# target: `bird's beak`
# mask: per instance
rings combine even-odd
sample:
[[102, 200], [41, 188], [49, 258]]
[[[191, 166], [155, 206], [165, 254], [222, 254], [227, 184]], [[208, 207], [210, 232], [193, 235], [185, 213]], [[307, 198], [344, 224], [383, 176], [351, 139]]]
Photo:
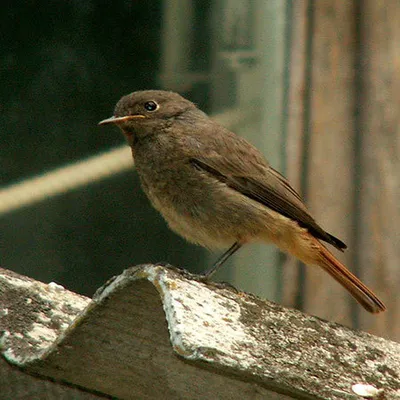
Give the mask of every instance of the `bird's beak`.
[[130, 115], [121, 117], [117, 117], [113, 116], [109, 118], [103, 120], [98, 123], [98, 125], [115, 124], [119, 125], [118, 124], [134, 119], [141, 118], [145, 118], [145, 116], [143, 115], [138, 115]]

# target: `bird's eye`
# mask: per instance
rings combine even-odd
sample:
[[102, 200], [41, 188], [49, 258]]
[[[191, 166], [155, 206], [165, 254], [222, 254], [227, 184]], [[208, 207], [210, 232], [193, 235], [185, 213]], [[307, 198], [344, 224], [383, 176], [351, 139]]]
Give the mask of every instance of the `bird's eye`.
[[156, 102], [152, 101], [149, 101], [144, 104], [144, 108], [148, 111], [153, 111], [157, 110], [159, 106], [158, 105]]

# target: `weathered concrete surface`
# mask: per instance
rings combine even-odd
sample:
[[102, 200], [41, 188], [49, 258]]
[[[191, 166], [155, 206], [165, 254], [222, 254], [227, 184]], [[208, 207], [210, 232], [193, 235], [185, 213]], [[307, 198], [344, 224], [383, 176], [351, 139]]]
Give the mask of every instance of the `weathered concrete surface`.
[[400, 348], [399, 344], [333, 324], [234, 290], [200, 282], [192, 275], [160, 266], [146, 265], [128, 269], [99, 289], [92, 302], [85, 298], [56, 287], [47, 285], [4, 271], [0, 278], [0, 301], [3, 311], [0, 323], [3, 334], [1, 342], [3, 354], [8, 361], [31, 372], [90, 390], [125, 399], [199, 399], [212, 398], [227, 399], [360, 399], [352, 390], [354, 384], [367, 384], [383, 390], [386, 399], [396, 398], [400, 385]]

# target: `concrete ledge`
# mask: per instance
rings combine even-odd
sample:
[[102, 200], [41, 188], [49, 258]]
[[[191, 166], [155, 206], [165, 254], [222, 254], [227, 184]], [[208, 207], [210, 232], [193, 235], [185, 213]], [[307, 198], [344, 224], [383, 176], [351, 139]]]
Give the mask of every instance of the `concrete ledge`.
[[6, 360], [27, 372], [121, 399], [211, 399], [358, 399], [362, 398], [351, 389], [355, 384], [368, 384], [380, 391], [375, 393], [385, 399], [400, 398], [400, 344], [318, 319], [235, 290], [210, 283], [204, 284], [191, 275], [174, 269], [151, 265], [144, 265], [128, 269], [99, 289], [92, 301], [52, 284], [47, 285], [0, 269], [1, 351]]

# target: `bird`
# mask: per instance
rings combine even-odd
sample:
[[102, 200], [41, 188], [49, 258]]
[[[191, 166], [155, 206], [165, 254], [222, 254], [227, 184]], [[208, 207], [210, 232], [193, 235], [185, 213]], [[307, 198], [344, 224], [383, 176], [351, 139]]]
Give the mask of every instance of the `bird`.
[[321, 267], [349, 292], [368, 312], [379, 313], [386, 309], [384, 303], [343, 264], [333, 254], [322, 242], [329, 244], [343, 252], [347, 247], [342, 241], [324, 230], [310, 214], [301, 197], [285, 178], [271, 166], [261, 152], [249, 142], [216, 122], [189, 100], [174, 92], [161, 90], [142, 90], [123, 96], [117, 103], [112, 117], [100, 121], [99, 125], [115, 125], [121, 130], [130, 146], [135, 165], [143, 190], [156, 210], [160, 212], [172, 230], [190, 242], [211, 250], [227, 249], [211, 268], [202, 274], [207, 280], [224, 264], [227, 259], [245, 244], [256, 242], [271, 243], [308, 265]]

